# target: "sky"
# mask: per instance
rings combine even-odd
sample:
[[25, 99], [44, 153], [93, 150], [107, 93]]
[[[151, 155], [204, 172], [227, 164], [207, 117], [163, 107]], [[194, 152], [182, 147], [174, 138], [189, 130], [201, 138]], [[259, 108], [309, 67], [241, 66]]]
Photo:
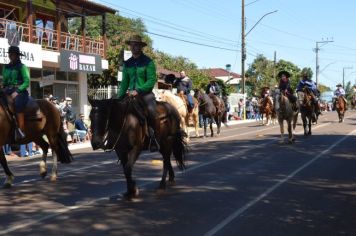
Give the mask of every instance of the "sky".
[[[306, 67], [311, 67], [314, 73], [313, 78], [315, 80], [316, 53], [312, 50], [316, 47], [316, 43], [327, 40], [334, 41], [326, 44], [319, 43], [319, 63], [320, 67], [319, 82], [332, 88], [338, 83], [342, 83], [343, 71], [345, 72], [345, 84], [349, 81], [356, 84], [356, 0], [245, 0], [246, 33], [252, 28], [261, 17], [270, 12], [277, 11], [264, 17], [246, 37], [246, 48], [247, 52], [246, 69], [251, 64], [258, 54], [262, 54], [272, 61], [276, 50], [277, 60], [284, 59], [292, 62], [301, 68]], [[146, 26], [149, 35], [153, 41], [153, 48], [175, 56], [183, 56], [196, 64], [201, 68], [225, 68], [226, 64], [231, 64], [233, 72], [241, 74], [241, 0], [99, 0], [95, 0], [95, 2], [117, 9], [122, 16], [132, 18], [141, 18]]]

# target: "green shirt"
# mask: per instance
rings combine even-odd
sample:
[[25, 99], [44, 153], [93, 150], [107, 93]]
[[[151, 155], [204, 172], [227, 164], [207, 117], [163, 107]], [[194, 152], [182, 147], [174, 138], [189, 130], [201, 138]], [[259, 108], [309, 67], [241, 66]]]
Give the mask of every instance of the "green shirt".
[[157, 81], [156, 74], [156, 68], [154, 62], [150, 58], [143, 54], [137, 58], [132, 57], [125, 62], [123, 68], [123, 76], [118, 95], [119, 99], [120, 98], [124, 97], [127, 91], [128, 90], [133, 91], [131, 90], [136, 90], [139, 94], [151, 92], [154, 86]]
[[3, 84], [5, 87], [8, 86], [14, 86], [18, 87], [18, 92], [22, 92], [26, 90], [29, 87], [30, 83], [30, 77], [28, 68], [23, 63], [19, 62], [15, 64], [9, 64], [4, 67], [3, 72]]

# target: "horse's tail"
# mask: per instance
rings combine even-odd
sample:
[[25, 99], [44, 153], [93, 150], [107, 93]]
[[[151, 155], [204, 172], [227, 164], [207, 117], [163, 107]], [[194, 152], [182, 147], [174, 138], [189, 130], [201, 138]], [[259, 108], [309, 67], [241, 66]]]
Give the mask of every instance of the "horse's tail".
[[187, 150], [187, 145], [186, 141], [187, 135], [183, 129], [178, 128], [178, 133], [177, 131], [176, 136], [173, 145], [173, 154], [176, 160], [177, 165], [180, 170], [186, 169], [185, 168], [185, 163]]
[[73, 157], [68, 147], [68, 144], [66, 140], [66, 134], [63, 127], [63, 121], [61, 121], [60, 124], [60, 129], [58, 134], [57, 135], [58, 152], [56, 153], [59, 161], [62, 163], [70, 163], [73, 159]]

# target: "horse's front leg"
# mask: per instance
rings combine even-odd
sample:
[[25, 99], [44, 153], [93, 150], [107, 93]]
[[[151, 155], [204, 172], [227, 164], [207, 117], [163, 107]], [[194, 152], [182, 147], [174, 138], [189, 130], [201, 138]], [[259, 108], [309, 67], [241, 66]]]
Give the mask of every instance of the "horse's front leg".
[[213, 128], [213, 124], [214, 118], [212, 117], [210, 117], [209, 121], [210, 123], [210, 125], [211, 137], [215, 136], [214, 135]]
[[203, 117], [203, 124], [204, 130], [204, 134], [203, 138], [207, 137], [207, 118], [205, 117]]
[[280, 120], [278, 121], [280, 126], [280, 130], [281, 136], [280, 143], [284, 143], [284, 127], [283, 120]]
[[292, 119], [288, 120], [287, 125], [288, 123], [288, 130], [289, 144], [292, 144], [293, 142], [294, 137], [292, 136], [294, 136], [292, 128], [292, 120], [290, 120]]
[[10, 170], [8, 166], [8, 164], [4, 153], [2, 148], [1, 147], [0, 154], [0, 162], [4, 170], [6, 175], [6, 179], [4, 183], [3, 188], [11, 188], [11, 187], [13, 184], [14, 180], [14, 176]]
[[312, 119], [309, 119], [308, 126], [309, 131], [308, 129], [308, 135], [311, 135], [312, 133], [311, 129], [312, 125]]
[[195, 129], [195, 133], [196, 137], [199, 137], [198, 124], [199, 126], [199, 115], [197, 114], [193, 114], [193, 121]]
[[217, 125], [216, 123], [217, 127], [217, 136], [219, 136], [221, 131], [221, 125], [222, 121], [221, 116], [218, 115], [216, 118]]
[[135, 146], [129, 153], [120, 153], [120, 155], [119, 155], [123, 168], [127, 184], [127, 191], [124, 195], [125, 198], [129, 200], [138, 196], [139, 192], [138, 187], [137, 189], [136, 184], [132, 177], [132, 170], [133, 166], [137, 159], [141, 149], [139, 147]]

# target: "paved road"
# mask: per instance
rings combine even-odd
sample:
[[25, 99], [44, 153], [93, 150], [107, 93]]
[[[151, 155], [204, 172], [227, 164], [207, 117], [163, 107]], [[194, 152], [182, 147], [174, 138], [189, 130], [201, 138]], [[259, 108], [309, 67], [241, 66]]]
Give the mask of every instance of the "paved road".
[[356, 235], [356, 112], [349, 112], [344, 124], [336, 123], [336, 113], [330, 113], [322, 116], [318, 125], [313, 126], [313, 136], [304, 138], [301, 134], [301, 126], [296, 127], [298, 134], [296, 143], [292, 145], [279, 143], [279, 128], [261, 126], [256, 123], [241, 124], [225, 129], [219, 138], [193, 139], [189, 156], [188, 169], [184, 172], [176, 172], [177, 184], [168, 188], [163, 194], [155, 192], [161, 173], [160, 157], [156, 154], [144, 153], [135, 167], [134, 174], [140, 187], [140, 197], [131, 203], [121, 199], [121, 194], [125, 191], [126, 187], [121, 167], [117, 166], [115, 153], [94, 152], [89, 149], [76, 151], [75, 162], [69, 165], [59, 165], [60, 177], [56, 183], [51, 183], [48, 179], [42, 180], [38, 177], [37, 160], [11, 161], [10, 166], [16, 175], [16, 185], [10, 190], [0, 190], [0, 234], [7, 235]]

